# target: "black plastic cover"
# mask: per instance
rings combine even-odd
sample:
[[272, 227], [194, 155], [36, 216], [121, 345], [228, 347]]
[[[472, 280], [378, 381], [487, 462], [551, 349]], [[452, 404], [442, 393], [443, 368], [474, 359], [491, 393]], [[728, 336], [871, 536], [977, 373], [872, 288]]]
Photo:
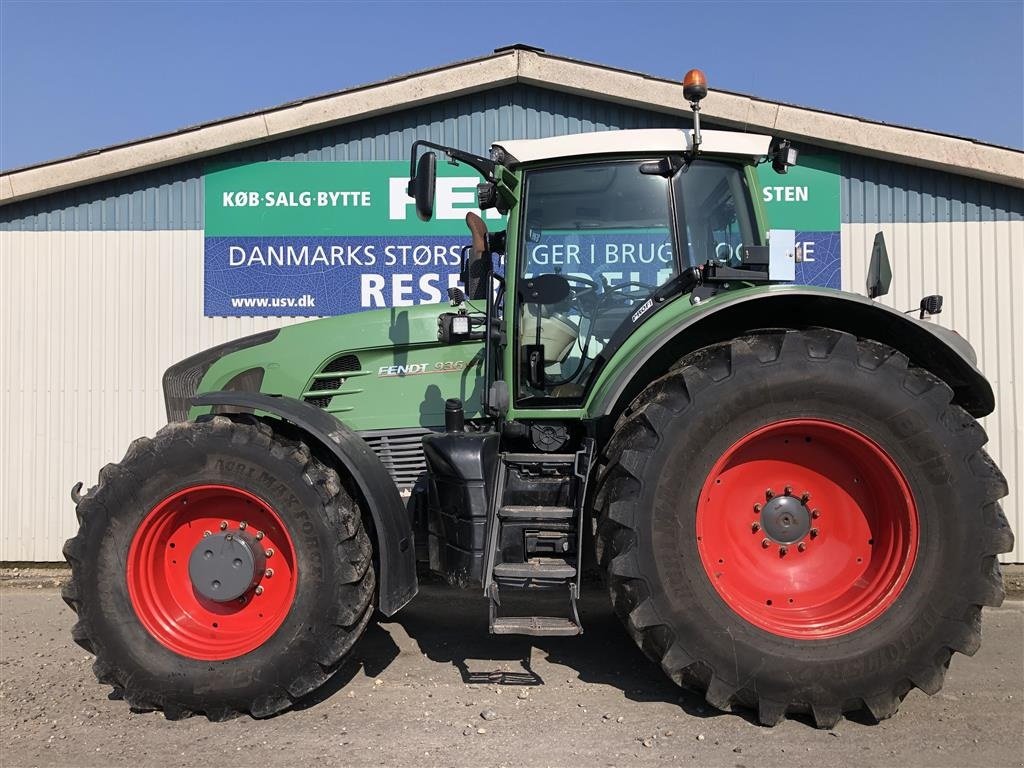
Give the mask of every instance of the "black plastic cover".
[[424, 436], [423, 445], [430, 475], [430, 495], [428, 525], [431, 570], [445, 576], [451, 583], [462, 585], [481, 580], [487, 517], [498, 460], [499, 434], [492, 432], [482, 433], [452, 432]]

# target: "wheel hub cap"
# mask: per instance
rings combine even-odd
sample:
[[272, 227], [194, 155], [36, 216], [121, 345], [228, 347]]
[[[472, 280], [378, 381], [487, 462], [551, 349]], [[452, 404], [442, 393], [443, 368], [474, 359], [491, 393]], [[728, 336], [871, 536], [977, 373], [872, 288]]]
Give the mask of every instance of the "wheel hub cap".
[[780, 544], [789, 544], [799, 541], [805, 537], [811, 528], [811, 516], [810, 512], [800, 499], [792, 496], [785, 495], [774, 497], [763, 506], [761, 512], [761, 525], [767, 537]]
[[193, 587], [201, 596], [216, 602], [230, 602], [242, 596], [258, 581], [264, 569], [265, 558], [262, 551], [247, 535], [226, 532], [201, 539], [194, 548], [190, 557], [188, 571]]

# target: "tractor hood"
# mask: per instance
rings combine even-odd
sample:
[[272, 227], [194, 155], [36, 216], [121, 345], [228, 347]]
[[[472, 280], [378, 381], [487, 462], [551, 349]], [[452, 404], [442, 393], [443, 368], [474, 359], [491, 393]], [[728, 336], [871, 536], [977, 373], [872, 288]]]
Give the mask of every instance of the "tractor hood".
[[437, 339], [439, 314], [450, 309], [445, 303], [375, 310], [309, 321], [239, 339], [195, 355], [169, 368], [163, 379], [170, 421], [197, 416], [209, 409], [189, 407], [195, 394], [218, 391], [258, 391], [297, 398], [331, 413], [354, 429], [365, 430], [442, 426], [444, 419], [444, 399], [456, 396], [465, 402], [467, 418], [479, 413], [478, 370], [482, 360], [482, 345], [479, 341], [443, 346]]

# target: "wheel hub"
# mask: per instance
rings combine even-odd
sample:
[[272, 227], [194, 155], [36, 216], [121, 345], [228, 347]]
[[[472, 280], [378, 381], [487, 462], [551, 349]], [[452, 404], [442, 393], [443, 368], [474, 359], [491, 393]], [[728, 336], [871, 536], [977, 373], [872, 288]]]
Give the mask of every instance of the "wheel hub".
[[262, 550], [251, 537], [242, 533], [223, 532], [202, 538], [194, 547], [189, 560], [188, 573], [194, 589], [204, 598], [217, 602], [229, 602], [239, 598], [258, 582], [264, 571], [265, 557]]
[[811, 527], [811, 516], [810, 511], [802, 502], [800, 498], [787, 495], [773, 497], [762, 506], [760, 517], [761, 525], [766, 536], [775, 542], [781, 544], [790, 544], [801, 540], [807, 535]]

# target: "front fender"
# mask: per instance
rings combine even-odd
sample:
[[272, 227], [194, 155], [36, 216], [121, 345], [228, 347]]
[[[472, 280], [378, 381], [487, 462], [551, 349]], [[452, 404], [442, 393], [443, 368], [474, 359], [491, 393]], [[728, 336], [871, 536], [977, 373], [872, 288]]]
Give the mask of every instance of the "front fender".
[[363, 439], [331, 415], [313, 406], [293, 398], [252, 392], [222, 391], [202, 394], [191, 400], [195, 406], [224, 406], [268, 413], [293, 425], [326, 450], [349, 472], [366, 501], [375, 527], [378, 562], [378, 608], [387, 616], [394, 614], [414, 597], [418, 590], [413, 533], [410, 519], [394, 482], [384, 466]]
[[720, 294], [699, 307], [689, 307], [672, 318], [669, 306], [653, 317], [647, 334], [623, 346], [605, 367], [587, 405], [588, 416], [599, 417], [618, 413], [652, 380], [663, 374], [675, 361], [697, 348], [728, 340], [759, 329], [826, 327], [883, 343], [906, 355], [913, 364], [926, 369], [945, 381], [954, 390], [954, 400], [976, 418], [993, 412], [995, 403], [992, 387], [977, 367], [977, 356], [969, 343], [951, 330], [924, 322], [862, 296], [823, 288], [779, 285], [732, 291]]

